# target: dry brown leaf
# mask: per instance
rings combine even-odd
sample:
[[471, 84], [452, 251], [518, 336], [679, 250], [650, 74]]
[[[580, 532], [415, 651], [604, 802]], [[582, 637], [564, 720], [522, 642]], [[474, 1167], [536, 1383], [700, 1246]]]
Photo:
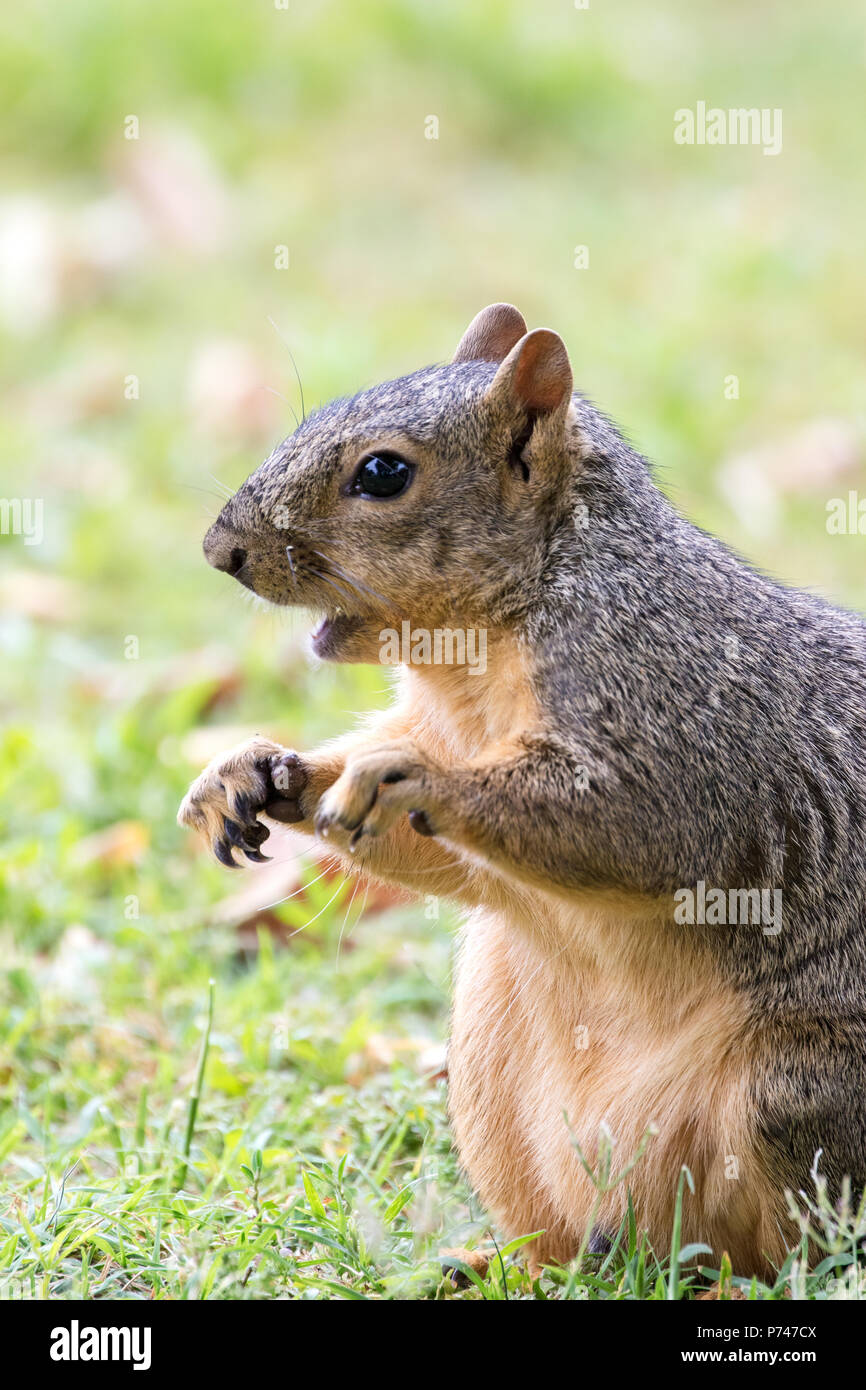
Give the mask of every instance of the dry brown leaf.
[[420, 1037], [393, 1037], [382, 1034], [371, 1034], [366, 1041], [363, 1051], [349, 1059], [346, 1071], [346, 1081], [352, 1085], [358, 1085], [376, 1073], [390, 1069], [396, 1060], [401, 1059], [413, 1065], [417, 1071], [434, 1079], [447, 1075], [445, 1045]]
[[9, 571], [0, 577], [0, 607], [8, 613], [47, 623], [65, 623], [77, 620], [81, 611], [80, 593], [76, 585], [62, 577], [42, 570], [21, 568]]
[[807, 423], [796, 431], [768, 445], [733, 456], [723, 462], [718, 473], [719, 490], [744, 527], [755, 535], [771, 535], [778, 525], [781, 497], [790, 494], [824, 494], [830, 486], [857, 471], [862, 451], [862, 444], [857, 431], [848, 421], [824, 417]]
[[142, 822], [125, 819], [82, 839], [76, 847], [73, 855], [74, 861], [80, 865], [96, 863], [106, 866], [116, 866], [137, 863], [148, 847], [150, 840], [149, 830]]
[[271, 436], [278, 428], [282, 413], [278, 399], [269, 389], [268, 376], [262, 364], [246, 343], [230, 339], [212, 339], [201, 345], [190, 367], [187, 389], [190, 409], [196, 425], [212, 437], [220, 439], [227, 433], [244, 440], [254, 440]]
[[164, 245], [198, 253], [215, 253], [225, 245], [229, 230], [230, 205], [225, 185], [206, 149], [189, 130], [176, 127], [149, 130], [147, 139], [122, 141], [115, 160], [117, 180], [126, 188], [157, 239]]

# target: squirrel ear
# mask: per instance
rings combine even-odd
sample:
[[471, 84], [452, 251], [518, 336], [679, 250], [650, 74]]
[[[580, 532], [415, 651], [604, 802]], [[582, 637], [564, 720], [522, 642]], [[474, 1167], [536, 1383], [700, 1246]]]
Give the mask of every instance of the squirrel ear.
[[497, 371], [489, 390], [489, 397], [507, 400], [529, 416], [548, 415], [570, 402], [573, 385], [572, 372], [566, 348], [561, 338], [552, 330], [540, 328], [526, 334], [513, 346]]
[[497, 303], [488, 306], [478, 313], [466, 330], [452, 359], [456, 363], [480, 360], [499, 363], [504, 359], [514, 346], [527, 332], [527, 326], [523, 317], [514, 306], [506, 303]]

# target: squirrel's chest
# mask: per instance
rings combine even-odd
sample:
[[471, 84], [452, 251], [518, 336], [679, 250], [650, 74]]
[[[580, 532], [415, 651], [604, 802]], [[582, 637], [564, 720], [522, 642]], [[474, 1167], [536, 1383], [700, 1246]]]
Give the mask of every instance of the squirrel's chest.
[[484, 647], [484, 660], [471, 665], [413, 668], [404, 673], [405, 685], [404, 696], [413, 728], [413, 737], [432, 754], [445, 763], [483, 758], [504, 745], [514, 744], [540, 724], [540, 715], [534, 690], [528, 654], [512, 636], [491, 637]]

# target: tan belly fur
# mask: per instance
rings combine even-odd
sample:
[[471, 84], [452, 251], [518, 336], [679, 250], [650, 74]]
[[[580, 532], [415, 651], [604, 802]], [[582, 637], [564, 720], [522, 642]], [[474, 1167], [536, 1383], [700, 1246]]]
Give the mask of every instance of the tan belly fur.
[[[546, 1229], [535, 1256], [565, 1260], [574, 1255], [590, 1222], [612, 1234], [622, 1221], [630, 1185], [638, 1217], [659, 1256], [668, 1252], [680, 1165], [689, 1165], [696, 1192], [685, 1191], [682, 1242], [700, 1241], [713, 1246], [715, 1262], [727, 1248], [736, 1271], [757, 1272], [783, 1249], [776, 1220], [785, 1209], [756, 1155], [744, 1003], [717, 976], [710, 957], [671, 937], [656, 908], [625, 902], [558, 903], [552, 900], [499, 912], [479, 909], [466, 923], [458, 962], [449, 1067], [451, 1113], [461, 1160], [478, 1193], [512, 1236]], [[649, 1125], [657, 1131], [628, 1178], [596, 1203], [596, 1192], [576, 1153], [575, 1140], [592, 1167], [597, 1167], [601, 1125], [614, 1137], [612, 1172], [620, 1172], [634, 1156]]]

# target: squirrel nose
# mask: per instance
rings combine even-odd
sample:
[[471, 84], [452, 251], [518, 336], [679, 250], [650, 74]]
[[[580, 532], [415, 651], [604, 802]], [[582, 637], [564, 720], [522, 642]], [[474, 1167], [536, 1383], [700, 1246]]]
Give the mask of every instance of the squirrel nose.
[[206, 559], [213, 567], [234, 577], [238, 575], [247, 560], [247, 550], [236, 543], [236, 537], [230, 530], [214, 525], [206, 534], [203, 547]]
[[233, 576], [237, 575], [245, 563], [247, 558], [247, 551], [239, 547], [234, 547], [229, 554], [228, 560], [220, 564], [218, 568]]

